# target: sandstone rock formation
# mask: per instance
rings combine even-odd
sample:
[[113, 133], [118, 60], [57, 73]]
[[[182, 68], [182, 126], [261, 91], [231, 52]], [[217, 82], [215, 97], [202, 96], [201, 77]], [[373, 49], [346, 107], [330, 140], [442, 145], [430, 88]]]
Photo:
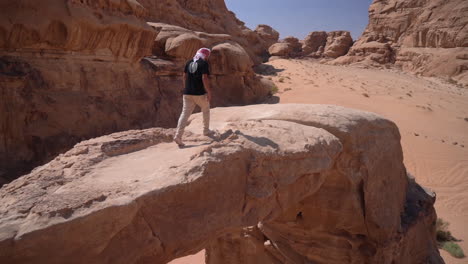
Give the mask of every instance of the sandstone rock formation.
[[369, 9], [369, 23], [364, 33], [351, 49], [347, 57], [339, 58], [336, 63], [348, 63], [364, 61], [368, 63], [395, 63], [405, 70], [430, 76], [437, 76], [455, 79], [461, 83], [468, 84], [468, 62], [464, 58], [468, 51], [468, 30], [466, 26], [468, 22], [468, 2], [463, 0], [436, 0], [422, 1], [394, 0], [388, 1], [374, 0]]
[[[162, 0], [158, 1], [148, 0], [138, 0], [148, 10], [147, 21], [156, 22], [179, 26], [193, 31], [197, 31], [215, 34], [227, 34], [231, 36], [233, 40], [241, 45], [251, 57], [255, 64], [261, 63], [266, 59], [265, 56], [266, 51], [270, 45], [271, 39], [264, 39], [265, 35], [251, 30], [245, 26], [243, 22], [237, 19], [234, 13], [228, 10], [224, 0], [198, 0], [188, 1]], [[265, 28], [266, 32], [269, 32], [268, 26], [260, 25], [261, 28]], [[271, 31], [274, 40], [275, 30]]]
[[267, 48], [279, 41], [279, 33], [270, 26], [269, 25], [261, 24], [260, 25], [259, 24], [255, 30], [255, 31], [260, 37], [263, 41], [264, 40], [267, 47]]
[[0, 263], [93, 263], [161, 263], [207, 248], [209, 263], [257, 263], [442, 263], [435, 242], [433, 198], [406, 175], [398, 130], [393, 123], [374, 114], [334, 106], [318, 105], [256, 105], [236, 108], [218, 108], [213, 111], [212, 125], [220, 133], [212, 139], [201, 136], [201, 116], [195, 116], [187, 130], [187, 148], [179, 149], [171, 142], [172, 130], [156, 129], [127, 131], [82, 142], [66, 153], [0, 189]]
[[351, 37], [350, 32], [346, 31], [332, 31], [334, 32], [329, 32], [327, 35], [327, 42], [325, 47], [324, 54], [326, 57], [335, 58], [345, 55], [346, 55], [349, 49], [352, 45], [353, 41]]
[[[137, 63], [143, 56], [151, 54], [151, 49], [156, 34], [140, 17], [144, 16], [145, 10], [135, 1], [107, 1], [84, 3], [80, 1], [49, 0], [40, 2], [26, 1], [1, 1], [0, 6], [2, 13], [0, 20], [0, 90], [2, 95], [0, 101], [0, 177], [9, 178], [29, 170], [39, 163], [49, 160], [58, 153], [67, 149], [83, 139], [121, 130], [150, 126], [155, 124], [168, 125], [176, 119], [160, 103], [165, 101], [162, 90], [146, 68]], [[162, 115], [158, 110], [167, 111], [166, 115]], [[148, 90], [148, 83], [152, 83], [153, 88]]]
[[321, 47], [322, 51], [326, 45], [327, 39], [327, 33], [324, 31], [316, 31], [309, 33], [304, 40], [302, 48], [305, 55], [308, 55], [312, 53], [318, 52]]
[[289, 43], [279, 42], [280, 43], [276, 43], [269, 47], [269, 54], [272, 56], [276, 56], [289, 57], [292, 52], [293, 48], [292, 47]]
[[348, 50], [352, 46], [353, 42], [350, 32], [346, 31], [333, 31], [327, 33], [323, 31], [316, 31], [312, 32], [304, 39], [302, 48], [303, 52], [303, 55], [311, 57], [323, 57], [336, 58], [347, 54]]
[[302, 51], [302, 45], [297, 38], [290, 36], [289, 36], [280, 41], [280, 42], [276, 43], [269, 47], [269, 53], [271, 56], [288, 57], [297, 57], [301, 55]]
[[[2, 95], [0, 103], [0, 184], [30, 170], [34, 167], [47, 161], [82, 140], [118, 131], [156, 126], [174, 127], [181, 109], [182, 70], [185, 62], [201, 46], [213, 47], [213, 106], [239, 105], [260, 102], [270, 93], [268, 82], [254, 74], [250, 67], [260, 60], [256, 53], [266, 52], [264, 41], [260, 40], [255, 47], [246, 49], [250, 42], [260, 38], [257, 33], [247, 29], [226, 9], [223, 1], [201, 1], [196, 5], [179, 1], [103, 1], [47, 0], [39, 3], [30, 0], [18, 1], [9, 0], [0, 2], [0, 91]], [[146, 24], [146, 19], [155, 18], [158, 11], [161, 22], [173, 16], [177, 19], [176, 24], [188, 22], [192, 29], [159, 23]], [[194, 11], [209, 7], [224, 19], [218, 21]], [[226, 29], [229, 34], [215, 34]], [[177, 16], [180, 12], [190, 17]], [[193, 31], [195, 27], [202, 31]]]
[[317, 31], [310, 33], [303, 41], [299, 41], [296, 37], [288, 37], [273, 45], [269, 49], [270, 55], [284, 57], [297, 57], [304, 56], [318, 58], [320, 57], [335, 58], [346, 55], [353, 42], [349, 31], [333, 31], [331, 32]]

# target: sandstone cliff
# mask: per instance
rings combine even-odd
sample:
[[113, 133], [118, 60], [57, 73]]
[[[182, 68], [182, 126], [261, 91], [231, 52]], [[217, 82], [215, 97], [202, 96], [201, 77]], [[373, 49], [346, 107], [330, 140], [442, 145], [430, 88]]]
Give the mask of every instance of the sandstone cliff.
[[[0, 6], [0, 86], [2, 95], [0, 102], [0, 176], [9, 178], [29, 170], [40, 162], [50, 160], [58, 153], [67, 149], [83, 139], [134, 127], [143, 127], [154, 124], [161, 112], [158, 113], [159, 104], [156, 100], [164, 101], [161, 88], [148, 71], [138, 63], [143, 56], [150, 55], [156, 33], [141, 18], [145, 13], [145, 9], [135, 1], [108, 1], [94, 2], [50, 0], [40, 2], [24, 0], [25, 1], [1, 1]], [[169, 125], [172, 117], [169, 113], [160, 125]], [[148, 89], [149, 82], [154, 85], [152, 89]]]
[[340, 58], [335, 63], [348, 63], [364, 61], [368, 63], [394, 63], [405, 70], [429, 76], [438, 76], [446, 78], [452, 78], [468, 86], [468, 63], [467, 59], [468, 47], [468, 2], [463, 0], [392, 0], [388, 1], [374, 0], [369, 9], [369, 23], [364, 33], [351, 49], [347, 57]]
[[[261, 37], [256, 33], [248, 30], [226, 9], [223, 1], [202, 1], [194, 7], [184, 1], [138, 1], [133, 0], [107, 1], [49, 0], [40, 2], [29, 0], [7, 0], [0, 3], [0, 163], [0, 184], [30, 170], [39, 164], [48, 161], [81, 140], [123, 130], [156, 126], [165, 127], [175, 126], [181, 107], [181, 74], [185, 60], [204, 44], [214, 48], [212, 59], [214, 66], [213, 70], [214, 106], [237, 105], [260, 102], [269, 94], [269, 87], [266, 81], [255, 75], [249, 67], [261, 59], [254, 53], [261, 49], [266, 50], [260, 40], [257, 50], [244, 48], [250, 43], [243, 37], [250, 36], [251, 41]], [[189, 29], [161, 23], [149, 25], [145, 22], [151, 18], [153, 22], [171, 22], [176, 23], [204, 21]], [[211, 5], [209, 9], [218, 12], [222, 21], [201, 10], [196, 14], [197, 8], [206, 8]], [[174, 21], [166, 20], [173, 16], [179, 20]], [[191, 17], [178, 16], [180, 12]], [[160, 10], [155, 4], [163, 4]]]
[[174, 130], [156, 129], [127, 131], [82, 142], [66, 153], [0, 189], [0, 263], [96, 263], [161, 263], [207, 248], [209, 263], [442, 263], [435, 242], [433, 197], [406, 176], [398, 129], [392, 122], [370, 113], [326, 105], [258, 105], [237, 108], [218, 108], [213, 111], [213, 126], [220, 134], [213, 138], [201, 137], [201, 116], [195, 116], [187, 130], [187, 148], [179, 149], [170, 141]]

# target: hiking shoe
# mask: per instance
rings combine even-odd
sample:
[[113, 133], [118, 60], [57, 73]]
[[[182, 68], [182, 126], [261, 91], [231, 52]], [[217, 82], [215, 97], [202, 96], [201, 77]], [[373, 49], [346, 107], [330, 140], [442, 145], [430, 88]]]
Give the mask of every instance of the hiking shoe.
[[173, 139], [176, 144], [180, 147], [186, 146], [185, 145], [180, 138], [175, 138]]

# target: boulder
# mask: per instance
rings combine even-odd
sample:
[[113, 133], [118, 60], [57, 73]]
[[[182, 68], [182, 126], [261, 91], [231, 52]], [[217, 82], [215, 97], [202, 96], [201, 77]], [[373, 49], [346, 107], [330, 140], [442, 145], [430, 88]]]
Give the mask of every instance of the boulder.
[[271, 56], [282, 56], [286, 57], [290, 55], [288, 54], [291, 54], [293, 50], [293, 47], [288, 43], [276, 43], [271, 46], [270, 46], [268, 51]]
[[211, 125], [218, 133], [211, 138], [202, 136], [201, 114], [195, 115], [186, 131], [185, 140], [191, 147], [180, 149], [172, 142], [173, 131], [159, 128], [121, 132], [81, 142], [69, 151], [0, 189], [0, 263], [165, 263], [173, 259], [207, 248], [207, 263], [344, 263], [443, 263], [436, 248], [434, 222], [436, 217], [433, 205], [435, 199], [406, 175], [398, 130], [394, 123], [374, 114], [335, 106], [319, 105], [255, 105], [243, 107], [213, 109]]
[[315, 32], [310, 32], [306, 37], [303, 42], [302, 51], [303, 49], [303, 54], [307, 56], [308, 55], [319, 50], [320, 47], [325, 47], [325, 46], [327, 42], [327, 33], [324, 31], [313, 31]]
[[253, 63], [247, 52], [245, 51], [243, 47], [236, 43], [222, 43], [213, 47], [210, 62], [212, 66], [211, 69], [211, 73], [217, 75], [228, 75], [238, 73], [249, 73], [253, 71], [252, 67]]
[[270, 47], [268, 51], [271, 56], [290, 57], [296, 57], [301, 55], [302, 47], [302, 45], [297, 38], [290, 36], [289, 36], [279, 41], [281, 42], [276, 43], [271, 46]]
[[323, 53], [326, 57], [335, 58], [342, 56], [347, 54], [349, 50], [353, 43], [353, 41], [351, 37], [350, 32], [346, 31], [332, 31], [327, 34], [327, 42]]
[[279, 38], [279, 33], [270, 26], [269, 25], [261, 24], [257, 26], [255, 30], [254, 30], [265, 43], [267, 47], [267, 48], [274, 44], [274, 43], [278, 42]]
[[203, 46], [203, 40], [195, 34], [187, 33], [183, 33], [185, 34], [178, 35], [172, 38], [167, 39], [165, 43], [165, 53], [170, 56], [187, 60], [193, 57], [197, 50]]

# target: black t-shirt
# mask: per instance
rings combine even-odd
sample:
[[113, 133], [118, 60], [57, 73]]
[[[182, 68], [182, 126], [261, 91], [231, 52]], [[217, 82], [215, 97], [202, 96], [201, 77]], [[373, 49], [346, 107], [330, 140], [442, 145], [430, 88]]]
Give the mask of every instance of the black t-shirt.
[[189, 95], [203, 95], [206, 93], [202, 79], [202, 75], [205, 74], [209, 75], [209, 65], [206, 61], [202, 59], [198, 59], [195, 63], [193, 60], [187, 61], [184, 71], [187, 75], [185, 84], [184, 94]]

